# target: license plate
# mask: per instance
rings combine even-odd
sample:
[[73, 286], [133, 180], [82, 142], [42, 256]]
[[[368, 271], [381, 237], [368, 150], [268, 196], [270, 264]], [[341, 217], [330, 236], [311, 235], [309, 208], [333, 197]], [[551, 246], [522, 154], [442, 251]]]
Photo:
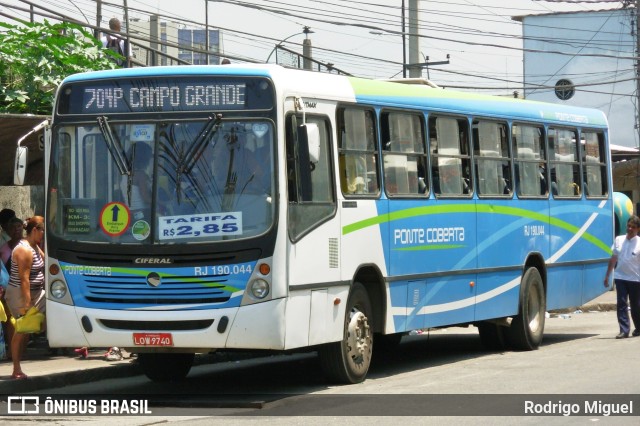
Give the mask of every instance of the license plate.
[[172, 333], [133, 333], [133, 344], [136, 346], [173, 346]]

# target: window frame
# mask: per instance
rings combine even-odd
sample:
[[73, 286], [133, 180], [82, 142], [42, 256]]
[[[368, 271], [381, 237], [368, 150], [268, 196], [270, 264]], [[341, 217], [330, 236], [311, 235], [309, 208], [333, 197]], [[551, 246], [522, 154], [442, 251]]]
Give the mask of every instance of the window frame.
[[[513, 182], [513, 160], [509, 125], [505, 120], [475, 117], [472, 117], [471, 133], [473, 145], [473, 167], [475, 175], [475, 182], [476, 184], [475, 191], [478, 197], [482, 199], [493, 198], [508, 199], [512, 198], [514, 193]], [[481, 155], [482, 151], [480, 144], [480, 131], [479, 126], [481, 122], [484, 123], [493, 123], [501, 126], [504, 131], [504, 137], [501, 141], [501, 145], [504, 143], [505, 147], [501, 146], [501, 151], [506, 147], [506, 155], [502, 152], [497, 156], [491, 156]], [[480, 173], [480, 166], [481, 162], [497, 162], [499, 161], [503, 162], [502, 167], [502, 178], [504, 182], [502, 193], [489, 193], [483, 194], [480, 189], [481, 178]], [[507, 193], [503, 192], [508, 189]], [[508, 174], [506, 177], [505, 172]]]
[[[510, 136], [511, 140], [513, 161], [514, 173], [515, 194], [520, 199], [548, 199], [550, 193], [549, 160], [549, 153], [547, 143], [547, 132], [545, 127], [542, 123], [522, 122], [512, 122], [511, 127]], [[528, 159], [519, 156], [518, 151], [518, 141], [514, 142], [514, 127], [524, 127], [538, 129], [540, 132], [540, 146], [542, 153], [542, 159], [535, 158], [535, 154], [540, 154], [539, 152], [534, 154], [534, 158]], [[522, 186], [520, 181], [519, 166], [522, 164], [542, 164], [543, 168], [543, 172], [541, 175], [541, 180], [540, 185], [544, 184], [544, 193], [536, 194], [523, 194], [521, 191]]]
[[[380, 160], [378, 138], [378, 118], [375, 109], [366, 105], [346, 104], [340, 104], [336, 110], [336, 121], [337, 147], [338, 163], [337, 168], [339, 175], [340, 190], [344, 199], [376, 199], [380, 198], [381, 192], [381, 181]], [[365, 140], [366, 145], [371, 145], [368, 147], [358, 149], [343, 146], [345, 135], [345, 123], [344, 112], [348, 110], [351, 111], [361, 111], [370, 114], [372, 121], [370, 129], [364, 129], [367, 137], [367, 130], [372, 130], [371, 141]], [[364, 161], [358, 162], [360, 166], [364, 165], [365, 176], [363, 177], [356, 174], [353, 185], [356, 185], [356, 191], [352, 192], [344, 190], [349, 187], [347, 172], [346, 159], [350, 156], [364, 158]], [[357, 185], [367, 186], [367, 191], [359, 193], [357, 192]], [[375, 173], [375, 181], [370, 180], [370, 173]], [[375, 184], [374, 191], [369, 191], [369, 187], [372, 183]], [[369, 164], [368, 160], [372, 160], [373, 164]], [[362, 182], [358, 181], [358, 178], [362, 178]]]
[[[465, 199], [469, 199], [473, 197], [474, 193], [474, 180], [472, 168], [471, 143], [471, 134], [470, 117], [466, 116], [437, 113], [430, 113], [427, 118], [427, 134], [430, 177], [430, 182], [432, 186], [431, 191], [436, 198], [450, 199], [454, 198]], [[464, 129], [458, 128], [458, 154], [440, 154], [434, 151], [433, 141], [437, 142], [437, 139], [432, 139], [432, 120], [436, 120], [435, 127], [437, 127], [437, 118], [453, 119], [457, 121], [458, 125], [464, 123]], [[443, 193], [436, 190], [436, 184], [439, 184], [440, 179], [436, 175], [435, 170], [437, 167], [439, 176], [441, 166], [438, 161], [440, 158], [459, 160], [460, 179], [462, 184], [462, 192], [458, 193]], [[466, 153], [459, 148], [466, 148]], [[465, 140], [461, 140], [461, 134]]]
[[[548, 166], [551, 178], [550, 182], [552, 186], [551, 194], [554, 199], [578, 199], [582, 197], [583, 190], [582, 177], [581, 151], [580, 147], [579, 138], [580, 134], [578, 128], [562, 125], [551, 125], [547, 127], [546, 137], [547, 136], [548, 157], [549, 155]], [[552, 135], [554, 131], [562, 131], [573, 132], [575, 137], [572, 143], [575, 149], [574, 161], [564, 161], [556, 159], [556, 142], [552, 143]], [[555, 194], [553, 188], [554, 183], [557, 187], [562, 186], [563, 182], [558, 182], [558, 173], [556, 169], [559, 166], [572, 166], [573, 181], [569, 185], [574, 187], [574, 195], [561, 193], [558, 189]], [[577, 177], [576, 174], [576, 166], [577, 168]], [[554, 177], [554, 171], [556, 176]]]
[[[580, 155], [582, 166], [582, 177], [583, 191], [582, 191], [587, 199], [607, 199], [611, 190], [608, 179], [609, 173], [607, 158], [607, 147], [605, 131], [601, 129], [582, 128], [579, 133], [581, 142], [580, 147], [581, 151]], [[594, 134], [598, 137], [599, 161], [600, 162], [591, 164], [587, 162], [587, 152], [586, 139], [584, 145], [582, 142], [584, 134]], [[601, 195], [589, 195], [588, 168], [600, 167], [600, 173], [601, 182], [603, 190]]]
[[[285, 197], [287, 200], [287, 233], [290, 240], [294, 243], [300, 240], [306, 235], [318, 227], [334, 218], [337, 213], [337, 190], [335, 184], [334, 147], [332, 121], [326, 114], [300, 114], [290, 111], [285, 114], [285, 157], [287, 157], [285, 167], [287, 192]], [[326, 142], [327, 179], [330, 186], [331, 200], [327, 201], [301, 200], [297, 199], [300, 193], [296, 192], [296, 199], [292, 201], [290, 191], [292, 190], [289, 176], [291, 165], [288, 157], [290, 148], [288, 139], [291, 137], [289, 128], [292, 116], [296, 117], [298, 125], [303, 124], [303, 116], [308, 123], [310, 120], [322, 122], [325, 126]], [[292, 228], [294, 214], [291, 210], [297, 206], [301, 209], [315, 209], [319, 204], [331, 206], [331, 212], [328, 213], [298, 230]], [[299, 166], [294, 164], [294, 174], [296, 189], [300, 182], [300, 177], [298, 173]]]
[[[424, 114], [420, 111], [404, 109], [385, 109], [380, 112], [379, 118], [381, 147], [380, 150], [380, 164], [382, 169], [383, 185], [385, 193], [387, 197], [396, 199], [403, 198], [416, 198], [421, 199], [428, 198], [430, 194], [429, 152], [426, 141], [426, 122]], [[388, 185], [390, 177], [386, 163], [386, 159], [391, 156], [398, 157], [405, 157], [407, 165], [412, 157], [416, 160], [416, 191], [398, 192], [391, 192]], [[418, 119], [420, 138], [413, 139], [408, 142], [413, 142], [413, 151], [399, 149], [395, 150], [385, 148], [393, 142], [390, 133], [390, 122], [389, 118], [393, 115], [404, 116]], [[415, 151], [415, 143], [421, 144], [422, 152]], [[406, 169], [408, 186], [411, 179], [408, 169]], [[422, 165], [423, 169], [422, 176], [420, 176], [420, 159], [422, 159]], [[420, 177], [424, 185], [421, 191]], [[403, 140], [399, 140], [399, 144], [403, 146]], [[396, 147], [401, 148], [398, 144]]]

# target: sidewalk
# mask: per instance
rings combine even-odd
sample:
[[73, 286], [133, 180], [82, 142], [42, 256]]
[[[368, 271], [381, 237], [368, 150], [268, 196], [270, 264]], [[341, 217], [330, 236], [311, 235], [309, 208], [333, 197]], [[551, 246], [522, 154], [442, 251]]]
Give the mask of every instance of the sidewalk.
[[[136, 363], [132, 362], [135, 358], [118, 361], [106, 361], [104, 355], [107, 349], [96, 349], [90, 350], [87, 359], [82, 359], [75, 355], [50, 354], [49, 349], [40, 345], [36, 345], [28, 348], [26, 356], [22, 363], [23, 371], [30, 377], [25, 380], [11, 380], [12, 366], [11, 361], [0, 361], [0, 394], [11, 395], [31, 392], [51, 388], [91, 382], [104, 379], [129, 377], [142, 374], [141, 370]], [[574, 312], [579, 310], [583, 312], [616, 310], [616, 291], [607, 291], [603, 295], [580, 307], [553, 311], [551, 315]], [[196, 358], [196, 364], [215, 362], [224, 359], [228, 360], [228, 356], [216, 355], [203, 355]]]

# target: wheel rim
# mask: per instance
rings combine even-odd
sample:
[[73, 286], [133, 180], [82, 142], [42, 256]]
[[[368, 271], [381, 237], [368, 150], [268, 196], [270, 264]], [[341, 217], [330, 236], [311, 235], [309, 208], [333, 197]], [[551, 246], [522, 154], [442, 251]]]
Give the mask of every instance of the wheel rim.
[[531, 286], [530, 294], [528, 299], [527, 308], [527, 312], [529, 320], [529, 327], [532, 332], [535, 333], [539, 330], [541, 323], [541, 303], [540, 301], [541, 297], [538, 286], [533, 285], [535, 286]]
[[372, 338], [369, 324], [366, 316], [363, 312], [353, 309], [347, 329], [346, 350], [348, 361], [354, 370], [360, 370], [368, 368], [371, 356]]

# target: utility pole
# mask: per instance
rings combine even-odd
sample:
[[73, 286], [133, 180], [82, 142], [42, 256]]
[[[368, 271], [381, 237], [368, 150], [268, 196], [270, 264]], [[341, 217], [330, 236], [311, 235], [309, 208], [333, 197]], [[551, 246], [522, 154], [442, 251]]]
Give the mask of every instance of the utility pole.
[[129, 11], [128, 4], [127, 0], [123, 0], [124, 11], [125, 31], [126, 36], [125, 41], [125, 46], [126, 52], [124, 52], [126, 57], [126, 66], [127, 68], [131, 67], [131, 61], [130, 52], [131, 48], [130, 43], [130, 39], [129, 16]]
[[102, 19], [102, 0], [97, 0], [96, 5], [96, 28], [94, 31], [94, 37], [98, 40], [100, 40], [101, 35], [99, 29], [101, 27]]
[[403, 61], [402, 68], [403, 78], [407, 77], [406, 71], [407, 71], [406, 48], [406, 36], [405, 13], [405, 0], [402, 0], [402, 12], [401, 16], [402, 36], [402, 47], [403, 51], [402, 55]]
[[[409, 64], [417, 64], [420, 60], [420, 54], [418, 30], [418, 0], [409, 0]], [[422, 74], [422, 68], [409, 67], [409, 78], [419, 78]]]
[[311, 33], [310, 28], [305, 26], [302, 32], [305, 34], [305, 38], [303, 42], [303, 68], [307, 70], [313, 70], [313, 65], [311, 60], [312, 56], [312, 46], [311, 41], [309, 38], [309, 34]]

